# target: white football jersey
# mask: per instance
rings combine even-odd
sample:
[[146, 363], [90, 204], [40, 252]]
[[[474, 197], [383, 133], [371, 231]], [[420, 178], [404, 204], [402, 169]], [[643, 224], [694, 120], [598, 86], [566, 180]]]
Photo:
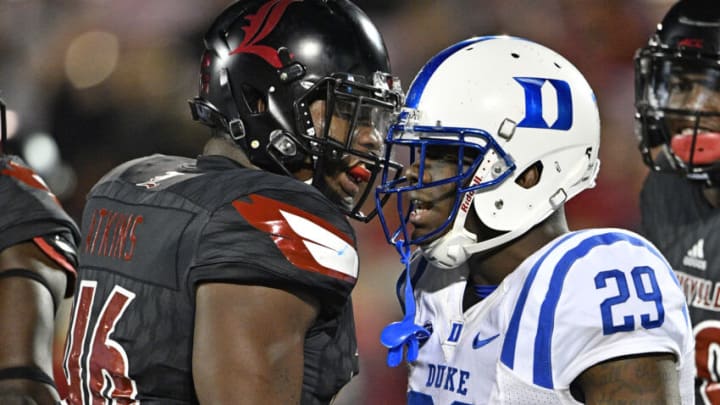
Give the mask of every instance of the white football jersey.
[[429, 338], [422, 343], [417, 360], [409, 364], [408, 404], [439, 405], [484, 404], [579, 404], [570, 394], [569, 385], [583, 371], [600, 362], [620, 356], [653, 352], [673, 353], [677, 358], [682, 404], [693, 404], [694, 369], [692, 333], [685, 300], [673, 272], [661, 254], [643, 237], [622, 229], [591, 229], [562, 235], [528, 258], [500, 284], [495, 292], [463, 313], [462, 301], [469, 270], [466, 264], [452, 271], [435, 268], [419, 255], [413, 259], [411, 272], [417, 302], [416, 323], [431, 330]]

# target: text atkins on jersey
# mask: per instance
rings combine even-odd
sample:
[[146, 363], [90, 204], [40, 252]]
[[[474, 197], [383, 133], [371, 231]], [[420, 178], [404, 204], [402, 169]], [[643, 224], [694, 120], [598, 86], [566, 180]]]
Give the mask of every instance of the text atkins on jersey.
[[93, 211], [90, 225], [87, 234], [84, 246], [85, 253], [93, 255], [117, 258], [127, 261], [131, 260], [133, 256], [137, 240], [136, 235], [136, 230], [139, 225], [143, 223], [143, 216], [111, 211], [105, 208], [100, 208]]

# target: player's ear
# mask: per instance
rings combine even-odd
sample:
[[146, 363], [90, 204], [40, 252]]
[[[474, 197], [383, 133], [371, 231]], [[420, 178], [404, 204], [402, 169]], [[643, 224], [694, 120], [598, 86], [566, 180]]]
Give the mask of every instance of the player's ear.
[[528, 189], [534, 186], [539, 182], [542, 172], [542, 163], [538, 161], [527, 169], [516, 179], [516, 183], [522, 187]]

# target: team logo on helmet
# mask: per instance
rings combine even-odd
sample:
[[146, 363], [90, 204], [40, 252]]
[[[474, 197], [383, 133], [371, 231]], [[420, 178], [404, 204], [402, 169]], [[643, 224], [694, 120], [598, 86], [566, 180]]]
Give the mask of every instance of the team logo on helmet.
[[[522, 86], [525, 92], [526, 116], [517, 126], [522, 127], [544, 129], [562, 130], [566, 131], [572, 128], [573, 120], [573, 106], [570, 85], [565, 81], [557, 79], [551, 79], [531, 77], [514, 77], [514, 80]], [[557, 98], [557, 118], [553, 124], [549, 125], [544, 118], [543, 107], [542, 93], [546, 83], [549, 83], [555, 90]]]
[[704, 40], [701, 38], [684, 38], [678, 42], [678, 47], [682, 46], [692, 48], [697, 48], [699, 49], [704, 47]]
[[232, 55], [243, 53], [247, 53], [256, 55], [264, 59], [267, 63], [276, 68], [280, 68], [283, 66], [277, 50], [269, 46], [257, 44], [273, 31], [284, 14], [288, 6], [294, 2], [304, 1], [302, 0], [274, 0], [266, 3], [260, 7], [256, 14], [250, 14], [245, 18], [250, 24], [242, 29], [246, 33], [241, 44], [229, 54]]

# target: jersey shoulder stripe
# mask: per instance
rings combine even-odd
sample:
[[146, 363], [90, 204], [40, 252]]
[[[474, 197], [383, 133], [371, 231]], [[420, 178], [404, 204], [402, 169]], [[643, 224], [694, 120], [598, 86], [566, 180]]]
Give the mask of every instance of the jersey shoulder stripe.
[[283, 253], [287, 259], [299, 268], [323, 274], [354, 283], [357, 278], [358, 262], [358, 256], [353, 240], [330, 223], [321, 218], [290, 205], [258, 194], [249, 195], [249, 202], [239, 200], [235, 200], [232, 204], [238, 213], [242, 215], [249, 224], [271, 236], [275, 244]]
[[[514, 368], [521, 319], [528, 314], [527, 302], [539, 272], [550, 270], [549, 281], [543, 281], [546, 292], [540, 303], [537, 318], [537, 329], [534, 340], [532, 369], [533, 383], [551, 390], [554, 386], [552, 361], [553, 357], [552, 342], [556, 326], [556, 315], [563, 290], [569, 288], [566, 284], [569, 272], [578, 261], [586, 257], [596, 248], [613, 245], [619, 242], [625, 242], [633, 246], [642, 248], [657, 258], [662, 264], [663, 270], [677, 286], [678, 282], [671, 269], [661, 254], [645, 239], [627, 231], [615, 229], [602, 229], [576, 232], [563, 236], [542, 254], [532, 266], [525, 278], [518, 302], [513, 311], [507, 335], [501, 354], [501, 361], [510, 368]], [[608, 263], [611, 268], [618, 259], [614, 257]], [[595, 272], [590, 269], [589, 275], [595, 276]], [[684, 314], [687, 320], [686, 310]]]
[[556, 248], [575, 235], [571, 233], [561, 237], [556, 243], [544, 252], [531, 269], [520, 292], [518, 299], [510, 320], [500, 357], [501, 362], [511, 369], [514, 369], [515, 354], [518, 335], [520, 328], [520, 322], [528, 297], [532, 284], [537, 274], [538, 270], [549, 254], [553, 252]]

